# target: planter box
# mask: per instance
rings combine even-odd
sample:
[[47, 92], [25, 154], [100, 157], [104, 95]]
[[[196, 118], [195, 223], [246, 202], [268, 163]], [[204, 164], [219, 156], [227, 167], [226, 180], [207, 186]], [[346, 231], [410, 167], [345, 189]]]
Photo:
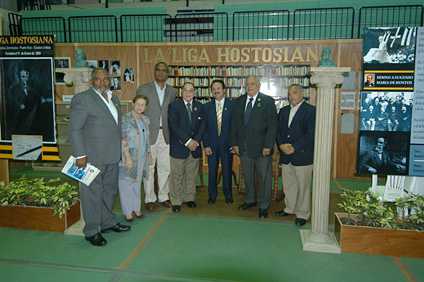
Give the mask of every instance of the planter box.
[[52, 218], [53, 212], [53, 208], [37, 207], [9, 206], [0, 206], [0, 227], [6, 227], [20, 229], [37, 230], [42, 231], [63, 232], [72, 225], [79, 220], [81, 216], [80, 211], [80, 202], [70, 208], [61, 220], [58, 215]]
[[[410, 230], [397, 230], [381, 228], [359, 226], [347, 225], [343, 225], [340, 220], [340, 217], [348, 217], [348, 215], [343, 213], [335, 213], [335, 223], [334, 234], [341, 248], [341, 252], [361, 253], [365, 254], [380, 255], [403, 257], [424, 258], [424, 233]], [[356, 215], [349, 216], [356, 221]]]

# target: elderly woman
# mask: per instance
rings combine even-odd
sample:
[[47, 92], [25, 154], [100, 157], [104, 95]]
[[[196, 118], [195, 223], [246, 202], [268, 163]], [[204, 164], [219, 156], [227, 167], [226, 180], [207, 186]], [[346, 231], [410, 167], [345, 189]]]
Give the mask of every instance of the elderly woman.
[[134, 216], [138, 218], [145, 218], [141, 211], [141, 180], [144, 174], [148, 179], [148, 164], [153, 162], [150, 152], [150, 139], [149, 126], [150, 122], [148, 117], [142, 114], [146, 109], [148, 105], [148, 98], [144, 95], [137, 95], [132, 101], [133, 110], [123, 116], [122, 125], [122, 158], [119, 164], [119, 192], [122, 211], [125, 217], [126, 221], [131, 222], [134, 220]]

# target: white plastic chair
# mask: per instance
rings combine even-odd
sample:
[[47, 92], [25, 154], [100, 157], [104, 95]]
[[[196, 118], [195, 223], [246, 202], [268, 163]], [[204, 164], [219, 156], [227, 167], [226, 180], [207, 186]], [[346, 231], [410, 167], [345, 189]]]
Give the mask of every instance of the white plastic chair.
[[377, 185], [378, 179], [378, 175], [373, 173], [372, 178], [372, 186], [368, 189], [372, 192], [378, 195], [378, 199], [390, 202], [394, 202], [397, 199], [404, 197], [410, 196], [414, 187], [415, 183], [415, 177], [410, 177], [395, 175], [387, 175], [386, 185], [382, 186], [383, 185]]
[[[410, 177], [394, 175], [388, 175], [387, 177], [386, 186], [377, 185], [378, 181], [378, 175], [374, 174], [372, 176], [372, 185], [368, 190], [378, 195], [378, 200], [384, 201], [393, 202], [400, 198], [410, 196], [414, 188], [416, 177]], [[401, 218], [408, 215], [409, 212], [408, 207], [403, 208], [397, 207], [398, 213]]]

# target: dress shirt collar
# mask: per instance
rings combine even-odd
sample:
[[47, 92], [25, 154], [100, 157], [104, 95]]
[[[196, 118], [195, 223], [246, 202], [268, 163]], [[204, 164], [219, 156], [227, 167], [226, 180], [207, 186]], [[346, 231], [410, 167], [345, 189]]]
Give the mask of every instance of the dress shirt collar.
[[162, 90], [155, 80], [154, 79], [154, 84], [158, 92], [164, 92], [166, 88], [166, 83], [164, 83], [164, 86]]
[[247, 96], [245, 108], [246, 108], [246, 107], [250, 100], [250, 98], [253, 98], [252, 103], [252, 109], [258, 96], [259, 92], [253, 97], [250, 97], [247, 93], [246, 96]]
[[290, 107], [291, 105], [291, 110], [297, 111], [303, 103], [305, 100], [302, 100], [300, 103], [295, 106], [294, 107], [291, 103]]
[[218, 105], [220, 102], [222, 109], [225, 101], [225, 97], [220, 101], [219, 101], [215, 99], [215, 105], [217, 109], [218, 107]]
[[[110, 91], [109, 89], [107, 93], [106, 92], [108, 99], [108, 101], [111, 101], [112, 93], [111, 89]], [[102, 92], [100, 92], [95, 89], [90, 85], [90, 86], [96, 94], [97, 94], [103, 98], [101, 99], [104, 99], [101, 93]]]

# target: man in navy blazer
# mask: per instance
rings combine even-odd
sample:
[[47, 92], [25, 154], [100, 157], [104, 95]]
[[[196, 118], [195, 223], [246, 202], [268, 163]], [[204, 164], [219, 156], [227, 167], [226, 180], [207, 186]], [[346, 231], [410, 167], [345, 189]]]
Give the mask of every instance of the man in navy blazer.
[[285, 209], [275, 213], [279, 217], [296, 214], [296, 225], [301, 226], [305, 224], [310, 215], [311, 189], [310, 190], [313, 166], [315, 125], [315, 118], [316, 108], [304, 101], [304, 91], [302, 86], [294, 84], [289, 87], [289, 100], [291, 105], [282, 108], [279, 113], [278, 120], [277, 144], [280, 151], [280, 161], [282, 164], [282, 178], [285, 195]]
[[199, 164], [199, 160], [202, 154], [202, 151], [200, 143], [206, 129], [206, 124], [204, 108], [203, 104], [193, 99], [195, 94], [194, 86], [192, 83], [186, 82], [183, 86], [181, 98], [171, 103], [168, 108], [168, 120], [170, 132], [170, 166], [171, 170], [170, 177], [170, 197], [173, 212], [180, 212], [182, 203], [185, 202], [189, 208], [195, 208], [196, 204], [194, 201], [196, 190], [195, 182]]
[[[272, 190], [272, 157], [278, 124], [275, 101], [272, 97], [259, 92], [260, 86], [260, 82], [258, 78], [254, 76], [249, 76], [246, 80], [246, 94], [243, 95], [236, 99], [233, 112], [231, 130], [230, 144], [232, 151], [240, 156], [240, 160], [245, 181], [246, 196], [245, 203], [238, 208], [243, 211], [255, 206], [259, 203], [259, 217], [265, 219], [268, 215], [268, 210], [270, 205]], [[256, 191], [255, 171], [259, 180], [257, 181], [258, 187]]]
[[205, 153], [208, 157], [209, 178], [208, 189], [208, 204], [214, 204], [218, 195], [217, 184], [217, 180], [219, 161], [221, 158], [221, 165], [223, 189], [223, 193], [226, 199], [227, 204], [233, 204], [232, 187], [232, 166], [233, 156], [230, 151], [230, 147], [229, 143], [231, 128], [231, 121], [234, 103], [231, 99], [225, 98], [225, 83], [221, 80], [214, 80], [211, 85], [211, 90], [215, 99], [205, 105], [205, 109], [207, 124], [207, 129], [203, 139], [203, 144], [205, 151]]

